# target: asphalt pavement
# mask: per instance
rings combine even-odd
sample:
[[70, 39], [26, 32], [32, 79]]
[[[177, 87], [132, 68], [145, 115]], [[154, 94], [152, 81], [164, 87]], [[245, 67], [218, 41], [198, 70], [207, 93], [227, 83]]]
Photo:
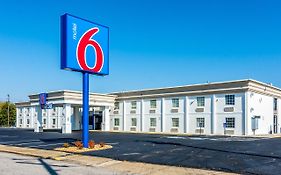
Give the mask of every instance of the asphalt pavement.
[[[184, 167], [217, 170], [246, 174], [280, 174], [281, 170], [281, 149], [279, 149], [281, 142], [281, 138], [262, 138], [240, 137], [212, 136], [184, 136], [148, 134], [120, 133], [100, 132], [90, 132], [90, 138], [97, 142], [105, 142], [112, 145], [112, 149], [101, 151], [82, 153], [86, 155], [92, 155], [120, 160], [133, 161]], [[0, 144], [45, 149], [53, 149], [60, 146], [64, 143], [69, 142], [73, 142], [81, 139], [81, 132], [74, 132], [71, 134], [63, 134], [55, 132], [34, 133], [32, 130], [0, 128]]]

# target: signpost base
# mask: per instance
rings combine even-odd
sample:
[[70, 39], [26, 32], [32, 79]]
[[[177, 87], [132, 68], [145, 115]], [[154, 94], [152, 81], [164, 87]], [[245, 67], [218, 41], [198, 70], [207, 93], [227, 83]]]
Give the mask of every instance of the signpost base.
[[82, 136], [82, 140], [83, 146], [84, 148], [88, 148], [88, 143], [89, 137], [88, 133], [89, 133], [89, 100], [89, 74], [84, 72], [83, 75], [83, 116], [82, 114], [83, 121]]

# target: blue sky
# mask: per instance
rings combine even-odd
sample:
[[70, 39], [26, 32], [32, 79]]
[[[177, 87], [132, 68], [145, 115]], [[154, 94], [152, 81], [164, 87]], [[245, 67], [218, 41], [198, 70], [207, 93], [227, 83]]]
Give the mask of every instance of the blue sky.
[[153, 0], [105, 0], [101, 1], [91, 0], [50, 0], [46, 1], [22, 0], [1, 1], [0, 12], [0, 58], [1, 62], [0, 67], [1, 81], [0, 100], [6, 100], [6, 95], [10, 94], [12, 101], [28, 100], [27, 94], [63, 89], [82, 90], [82, 73], [60, 70], [60, 14], [69, 13], [108, 26], [110, 30], [110, 75], [106, 77], [90, 76], [90, 90], [94, 92], [103, 93], [128, 90], [171, 86], [210, 82], [252, 78], [281, 87], [281, 10], [281, 2], [276, 0], [267, 1], [255, 0]]

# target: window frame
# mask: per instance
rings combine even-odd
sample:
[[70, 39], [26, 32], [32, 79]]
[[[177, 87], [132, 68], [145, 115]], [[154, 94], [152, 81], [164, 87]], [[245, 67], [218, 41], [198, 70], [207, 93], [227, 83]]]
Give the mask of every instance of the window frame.
[[131, 101], [131, 108], [132, 110], [136, 110], [137, 108], [137, 101]]
[[[173, 117], [172, 120], [172, 128], [179, 128], [179, 118], [177, 117]], [[173, 121], [176, 120], [178, 121]]]
[[[198, 128], [205, 128], [205, 118], [203, 117], [197, 117], [196, 120], [196, 127]], [[203, 122], [203, 127], [201, 124], [202, 124], [202, 120]], [[201, 125], [201, 127], [199, 126]]]
[[[225, 95], [225, 105], [233, 105], [231, 106], [235, 105], [235, 95], [233, 94], [229, 94]], [[232, 97], [234, 98], [231, 98]]]
[[[120, 102], [114, 102], [114, 110], [119, 110], [120, 108]], [[116, 105], [117, 104], [119, 105]]]
[[172, 107], [175, 108], [179, 108], [179, 98], [172, 98]]
[[[153, 99], [155, 100], [150, 100], [150, 108], [152, 109], [156, 109], [157, 107], [157, 100]], [[155, 102], [155, 105], [152, 104]]]
[[[114, 125], [115, 127], [119, 127], [120, 125], [120, 118], [114, 118]], [[116, 121], [118, 121], [118, 125], [116, 125]]]
[[[131, 118], [131, 126], [133, 127], [137, 127], [137, 118]], [[133, 125], [134, 123], [135, 122], [135, 125]], [[136, 121], [134, 121], [134, 120], [135, 120]]]
[[[197, 105], [197, 107], [205, 107], [205, 97], [203, 96], [199, 96], [201, 97], [196, 97]], [[203, 99], [203, 101], [199, 101], [202, 100]]]
[[[150, 127], [157, 127], [157, 121], [155, 117], [153, 118], [154, 117], [150, 118]], [[152, 121], [153, 119], [155, 122], [155, 125], [151, 125], [154, 124], [154, 122]]]
[[[225, 127], [227, 129], [235, 129], [235, 117], [226, 117], [225, 120], [225, 124], [226, 122]], [[233, 119], [233, 121], [228, 121], [228, 120], [232, 119], [231, 120]], [[229, 123], [230, 122], [232, 123]]]

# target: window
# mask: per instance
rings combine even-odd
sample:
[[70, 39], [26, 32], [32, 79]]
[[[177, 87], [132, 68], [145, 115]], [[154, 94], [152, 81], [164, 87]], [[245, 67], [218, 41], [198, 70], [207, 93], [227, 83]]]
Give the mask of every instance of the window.
[[120, 125], [120, 121], [119, 118], [115, 118], [114, 121], [114, 126], [119, 126]]
[[235, 105], [235, 95], [225, 95], [225, 104], [228, 105]]
[[20, 124], [22, 124], [22, 119], [20, 119]]
[[137, 119], [135, 118], [131, 118], [131, 126], [137, 126]]
[[53, 112], [56, 112], [56, 107], [54, 107], [53, 110]]
[[119, 102], [115, 102], [114, 105], [114, 110], [118, 110], [119, 108]]
[[205, 105], [205, 97], [197, 97], [197, 106], [200, 107], [204, 107]]
[[131, 109], [136, 109], [137, 107], [137, 102], [136, 101], [132, 101], [131, 104]]
[[179, 127], [179, 118], [172, 118], [172, 127]]
[[19, 108], [20, 112], [21, 114], [22, 112], [22, 108]]
[[196, 126], [200, 128], [204, 128], [205, 126], [205, 118], [196, 118], [197, 123]]
[[150, 100], [150, 108], [156, 108], [157, 107], [156, 104], [156, 100]]
[[28, 107], [27, 109], [27, 113], [30, 113], [30, 108]]
[[46, 124], [46, 119], [43, 119], [43, 124]]
[[54, 126], [56, 123], [56, 119], [53, 119], [52, 122]]
[[178, 108], [179, 106], [179, 99], [178, 98], [174, 98], [173, 100], [172, 98], [172, 107], [174, 108]]
[[30, 119], [27, 119], [27, 125], [31, 124], [30, 123]]
[[150, 126], [152, 127], [156, 127], [156, 118], [150, 118]]
[[235, 118], [226, 118], [226, 128], [235, 128]]
[[274, 110], [276, 111], [277, 110], [278, 102], [277, 98], [274, 98]]

